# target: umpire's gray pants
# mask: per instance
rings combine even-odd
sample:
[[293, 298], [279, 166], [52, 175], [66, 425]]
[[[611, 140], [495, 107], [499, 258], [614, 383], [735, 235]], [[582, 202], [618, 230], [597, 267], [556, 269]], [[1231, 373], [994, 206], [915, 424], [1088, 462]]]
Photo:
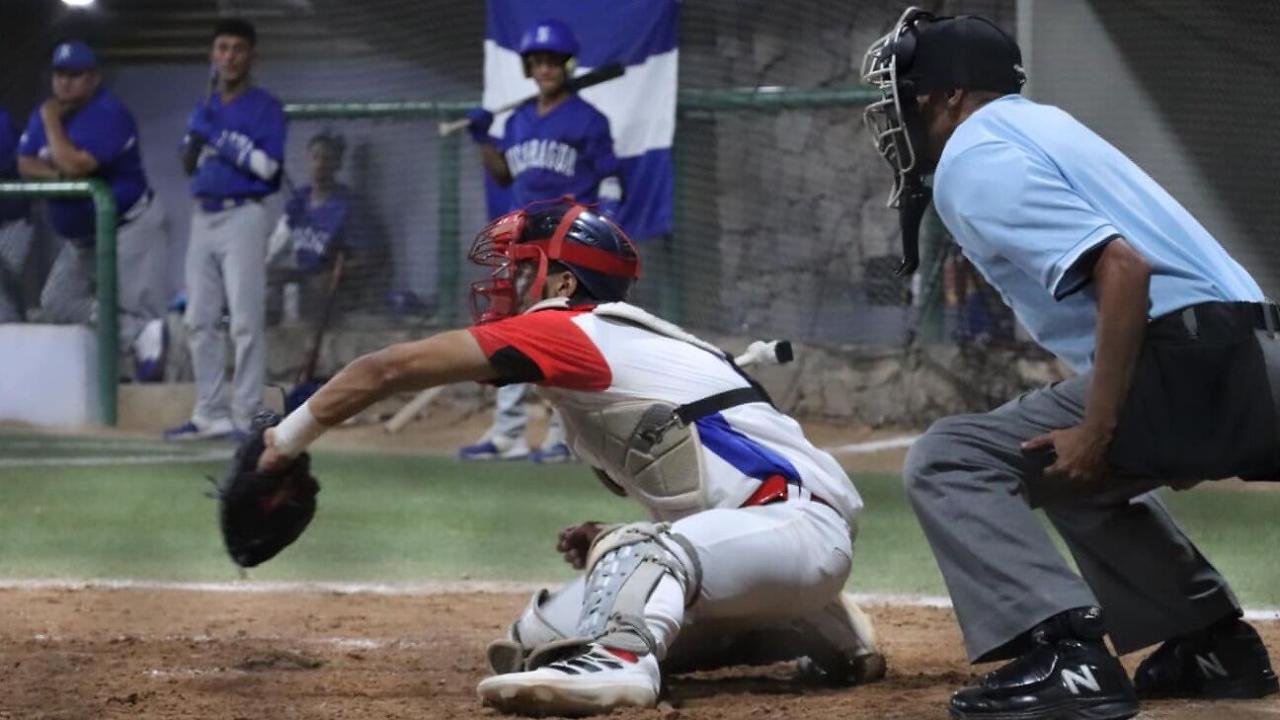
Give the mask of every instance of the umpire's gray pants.
[[[166, 309], [167, 221], [163, 207], [155, 197], [144, 196], [122, 216], [122, 223], [117, 230], [117, 272], [118, 334], [121, 353], [127, 353], [148, 322], [163, 318]], [[96, 324], [98, 311], [96, 274], [97, 264], [96, 248], [65, 241], [59, 251], [41, 292], [41, 307], [45, 321], [56, 323]]]
[[22, 301], [22, 273], [31, 247], [33, 230], [31, 223], [24, 218], [0, 223], [0, 323], [8, 323], [23, 322], [25, 318], [25, 307]]
[[[241, 206], [216, 212], [194, 208], [185, 268], [188, 302], [184, 320], [188, 329], [197, 396], [191, 419], [201, 427], [229, 418], [238, 429], [247, 429], [254, 414], [260, 409], [265, 378], [264, 310], [267, 236], [272, 226], [268, 211], [261, 203], [249, 202]], [[229, 403], [226, 379], [226, 335], [221, 323], [224, 306], [230, 314], [230, 330], [235, 352], [234, 386]]]
[[[1041, 621], [1072, 607], [1102, 606], [1107, 629], [1121, 654], [1205, 627], [1240, 607], [1224, 579], [1179, 528], [1160, 499], [1149, 492], [1157, 483], [1122, 486], [1100, 484], [1095, 492], [1042, 475], [1049, 458], [1023, 453], [1020, 443], [1048, 431], [1074, 426], [1082, 419], [1090, 375], [1083, 375], [1024, 395], [989, 413], [948, 417], [936, 422], [911, 448], [903, 471], [908, 494], [948, 586], [971, 661], [999, 660], [1014, 653], [1009, 643]], [[1042, 507], [1070, 550], [1084, 577], [1077, 576], [1054, 546], [1032, 509]]]

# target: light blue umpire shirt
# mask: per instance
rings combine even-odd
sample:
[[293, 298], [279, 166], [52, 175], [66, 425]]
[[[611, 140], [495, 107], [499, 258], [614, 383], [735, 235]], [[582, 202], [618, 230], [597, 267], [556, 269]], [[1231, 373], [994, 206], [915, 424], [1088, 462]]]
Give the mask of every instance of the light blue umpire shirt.
[[1151, 264], [1149, 318], [1155, 318], [1194, 304], [1216, 301], [1261, 302], [1264, 296], [1256, 282], [1182, 205], [1125, 155], [1063, 110], [1008, 94], [983, 106], [959, 125], [945, 147], [934, 176], [934, 201], [937, 212], [968, 258], [1003, 297], [1036, 341], [1081, 373], [1092, 367], [1097, 309], [1091, 271], [1096, 254], [1110, 239], [1120, 235]]

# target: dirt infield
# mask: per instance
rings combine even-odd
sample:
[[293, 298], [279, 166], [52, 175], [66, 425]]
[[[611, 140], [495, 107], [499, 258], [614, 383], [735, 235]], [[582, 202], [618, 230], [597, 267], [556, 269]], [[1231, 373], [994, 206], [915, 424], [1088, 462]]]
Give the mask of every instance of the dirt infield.
[[[415, 719], [497, 717], [475, 701], [474, 686], [486, 673], [482, 648], [525, 603], [523, 595], [486, 593], [409, 595], [321, 592], [280, 594], [95, 588], [68, 590], [0, 590], [0, 718], [218, 718], [248, 720], [272, 718]], [[659, 720], [728, 718], [943, 718], [948, 693], [974, 676], [961, 654], [958, 634], [949, 611], [925, 608], [873, 607], [890, 668], [888, 679], [862, 688], [837, 690], [799, 686], [790, 680], [790, 665], [740, 669], [675, 679], [670, 688], [670, 707], [616, 713], [611, 717]], [[1152, 703], [1140, 717], [1173, 720], [1280, 717], [1280, 700], [1240, 703]], [[1280, 646], [1280, 625], [1271, 622], [1262, 629], [1271, 647]]]

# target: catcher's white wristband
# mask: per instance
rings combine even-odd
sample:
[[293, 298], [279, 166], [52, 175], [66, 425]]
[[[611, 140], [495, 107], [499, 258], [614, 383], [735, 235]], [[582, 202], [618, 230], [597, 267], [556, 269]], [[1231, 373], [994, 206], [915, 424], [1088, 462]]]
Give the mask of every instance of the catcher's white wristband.
[[303, 452], [310, 444], [324, 433], [328, 428], [316, 420], [309, 407], [309, 400], [288, 415], [280, 424], [275, 427], [273, 446], [277, 451], [289, 457], [295, 457]]

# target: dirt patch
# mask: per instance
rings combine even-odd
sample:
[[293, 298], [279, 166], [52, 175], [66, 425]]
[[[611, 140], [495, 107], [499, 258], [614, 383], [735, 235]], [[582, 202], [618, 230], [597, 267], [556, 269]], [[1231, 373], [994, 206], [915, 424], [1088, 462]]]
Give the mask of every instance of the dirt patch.
[[[487, 674], [482, 650], [528, 599], [518, 594], [373, 595], [329, 592], [265, 593], [80, 589], [76, 590], [0, 590], [0, 718], [260, 718], [426, 719], [497, 717], [475, 700], [474, 685]], [[891, 668], [885, 681], [854, 689], [826, 689], [796, 684], [790, 664], [736, 669], [677, 678], [670, 684], [668, 704], [660, 709], [614, 713], [615, 718], [653, 720], [755, 718], [943, 718], [949, 693], [974, 679], [976, 670], [963, 661], [958, 631], [949, 611], [923, 608], [872, 608]], [[1141, 717], [1152, 719], [1273, 718], [1280, 713], [1280, 700], [1225, 703], [1150, 703]], [[1259, 626], [1272, 647], [1280, 643], [1280, 623]]]

